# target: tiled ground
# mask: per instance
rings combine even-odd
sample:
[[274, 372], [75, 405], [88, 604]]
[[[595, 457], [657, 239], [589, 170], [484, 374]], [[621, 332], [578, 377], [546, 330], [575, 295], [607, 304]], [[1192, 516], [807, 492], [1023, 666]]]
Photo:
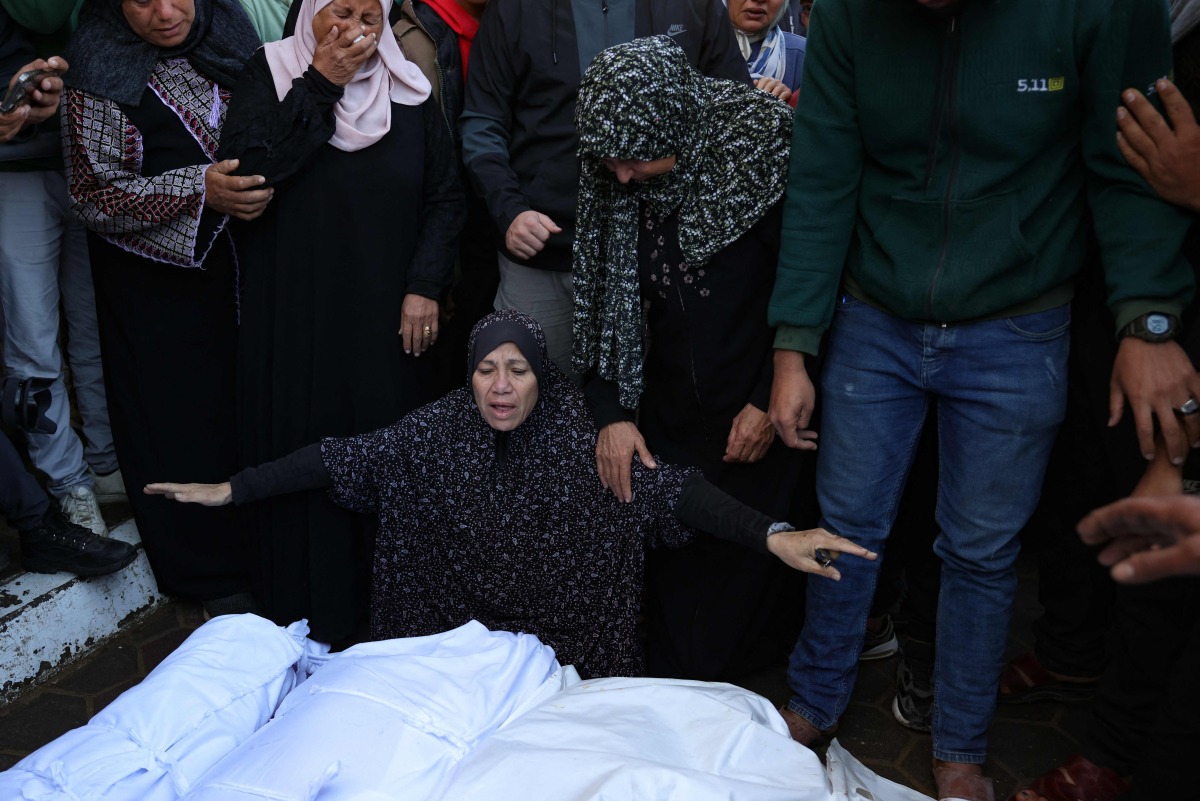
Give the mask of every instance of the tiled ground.
[[[8, 768], [23, 756], [66, 731], [79, 725], [150, 671], [203, 621], [200, 608], [195, 605], [172, 601], [124, 629], [80, 663], [0, 710], [0, 770]], [[842, 722], [838, 737], [845, 747], [879, 774], [927, 793], [932, 793], [930, 770], [931, 747], [929, 737], [903, 729], [892, 720], [890, 709], [895, 667], [894, 658], [864, 664], [850, 707]], [[996, 778], [996, 799], [1005, 799], [1025, 782], [1077, 751], [1077, 737], [1086, 724], [1087, 705], [1046, 704], [1000, 708], [991, 732], [992, 754], [987, 770]], [[1031, 572], [1023, 566], [1017, 613], [1010, 644], [1013, 654], [1029, 649], [1029, 624], [1037, 612]], [[779, 704], [789, 697], [782, 668], [753, 675], [742, 683]]]

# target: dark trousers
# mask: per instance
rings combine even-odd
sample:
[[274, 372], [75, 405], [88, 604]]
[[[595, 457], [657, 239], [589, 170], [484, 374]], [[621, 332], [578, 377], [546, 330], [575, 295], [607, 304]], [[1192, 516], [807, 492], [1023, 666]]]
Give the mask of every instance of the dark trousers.
[[1113, 628], [1113, 654], [1093, 702], [1093, 719], [1083, 744], [1083, 756], [1124, 776], [1133, 775], [1133, 787], [1125, 797], [1131, 801], [1196, 798], [1195, 762], [1200, 746], [1200, 580], [1191, 577], [1165, 580], [1142, 587], [1121, 588], [1118, 597]]
[[7, 436], [0, 434], [0, 510], [7, 519], [10, 526], [19, 530], [31, 528], [39, 524], [49, 510], [49, 498], [25, 467], [16, 449]]
[[1022, 543], [1034, 556], [1038, 565], [1038, 598], [1045, 611], [1033, 624], [1036, 657], [1049, 671], [1083, 677], [1100, 675], [1108, 662], [1107, 648], [1113, 604], [1113, 582], [1096, 561], [1096, 549], [1084, 545], [1075, 530], [1079, 520], [1092, 510], [1131, 493], [1145, 466], [1139, 451], [1128, 410], [1119, 428], [1107, 427], [1109, 382], [1116, 351], [1113, 319], [1105, 304], [1105, 289], [1099, 269], [1092, 269], [1082, 277], [1072, 308], [1071, 352], [1068, 365], [1068, 408], [1053, 451], [1038, 509], [1022, 534]]

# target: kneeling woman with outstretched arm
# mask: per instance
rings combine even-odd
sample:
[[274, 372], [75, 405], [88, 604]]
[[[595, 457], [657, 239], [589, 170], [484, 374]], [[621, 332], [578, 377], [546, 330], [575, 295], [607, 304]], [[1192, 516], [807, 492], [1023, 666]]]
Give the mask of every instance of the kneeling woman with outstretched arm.
[[693, 468], [633, 466], [633, 500], [623, 503], [603, 487], [595, 471], [596, 429], [581, 393], [547, 358], [542, 331], [533, 319], [512, 310], [486, 316], [474, 329], [469, 348], [469, 385], [414, 412], [397, 423], [363, 436], [326, 439], [274, 462], [243, 471], [223, 484], [149, 484], [144, 491], [181, 501], [215, 505], [248, 502], [280, 493], [328, 487], [336, 504], [380, 517], [374, 560], [371, 635], [377, 639], [425, 635], [454, 628], [474, 618], [493, 629], [532, 633], [554, 648], [562, 664], [573, 664], [583, 676], [638, 675], [644, 667], [637, 628], [646, 547], [684, 547], [698, 528], [775, 555], [798, 570], [838, 578], [830, 562], [841, 552], [873, 560], [875, 554], [820, 529], [800, 531], [761, 515], [714, 488]]

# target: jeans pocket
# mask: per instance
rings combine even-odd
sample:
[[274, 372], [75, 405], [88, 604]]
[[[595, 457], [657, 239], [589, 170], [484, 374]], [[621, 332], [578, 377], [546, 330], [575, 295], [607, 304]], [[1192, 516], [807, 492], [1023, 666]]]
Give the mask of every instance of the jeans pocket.
[[1065, 335], [1069, 331], [1071, 321], [1070, 304], [1064, 304], [1058, 307], [1043, 311], [1006, 318], [1005, 323], [1009, 330], [1026, 339], [1033, 341], [1049, 341]]
[[835, 310], [849, 309], [863, 305], [863, 301], [845, 292], [839, 294], [835, 307]]

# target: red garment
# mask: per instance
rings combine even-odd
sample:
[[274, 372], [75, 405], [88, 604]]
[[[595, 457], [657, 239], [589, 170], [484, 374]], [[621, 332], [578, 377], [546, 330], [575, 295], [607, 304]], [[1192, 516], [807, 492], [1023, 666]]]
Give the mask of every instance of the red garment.
[[473, 17], [454, 0], [425, 0], [438, 14], [457, 35], [463, 66], [463, 78], [465, 83], [468, 66], [468, 60], [471, 44], [479, 28], [480, 22]]

